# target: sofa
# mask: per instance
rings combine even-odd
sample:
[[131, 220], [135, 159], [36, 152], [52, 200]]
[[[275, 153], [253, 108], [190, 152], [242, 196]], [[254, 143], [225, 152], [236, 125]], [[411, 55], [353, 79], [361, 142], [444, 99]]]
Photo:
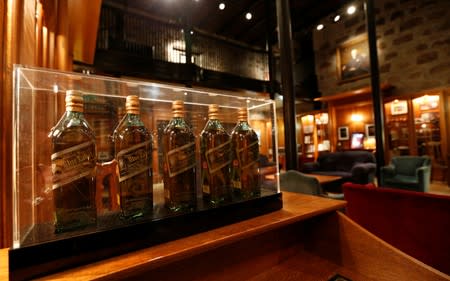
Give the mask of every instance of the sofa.
[[343, 187], [344, 195], [347, 205], [345, 211], [348, 217], [381, 239], [407, 254], [440, 271], [450, 275], [450, 196], [388, 188], [379, 188], [372, 184], [363, 185], [350, 183], [345, 183]]
[[338, 176], [342, 177], [341, 182], [350, 182], [363, 184], [373, 182], [376, 171], [376, 161], [374, 155], [368, 151], [364, 151], [348, 150], [350, 151], [328, 152], [322, 153], [318, 156], [317, 161], [313, 162], [304, 163], [301, 171], [305, 173], [310, 173], [326, 175]]
[[387, 187], [397, 188], [415, 191], [419, 191], [423, 192], [428, 191], [431, 178], [431, 158], [428, 156], [406, 156], [393, 156], [389, 165], [380, 168], [380, 186]]

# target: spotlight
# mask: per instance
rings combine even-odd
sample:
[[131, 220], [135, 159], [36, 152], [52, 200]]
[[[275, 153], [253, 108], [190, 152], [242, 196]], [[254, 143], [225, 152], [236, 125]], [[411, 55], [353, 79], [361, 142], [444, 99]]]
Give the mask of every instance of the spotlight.
[[320, 25], [317, 25], [316, 29], [319, 31], [323, 29], [324, 27], [324, 25], [322, 24], [318, 24]]
[[338, 22], [340, 19], [341, 18], [340, 15], [336, 15], [333, 19], [334, 22]]
[[248, 13], [246, 13], [245, 17], [247, 20], [251, 20], [252, 19], [252, 15], [249, 11]]
[[226, 9], [225, 8], [225, 3], [220, 3], [219, 5], [219, 9], [222, 10]]
[[352, 5], [348, 7], [347, 10], [347, 14], [351, 15], [355, 13], [356, 11], [356, 7], [353, 5]]

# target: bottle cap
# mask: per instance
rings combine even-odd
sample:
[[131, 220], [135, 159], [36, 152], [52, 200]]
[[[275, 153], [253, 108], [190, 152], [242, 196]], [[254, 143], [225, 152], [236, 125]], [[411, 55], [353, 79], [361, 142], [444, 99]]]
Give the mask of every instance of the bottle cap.
[[238, 113], [238, 121], [248, 121], [248, 117], [247, 108], [239, 108]]
[[131, 96], [127, 96], [126, 101], [126, 113], [131, 114], [140, 114], [140, 110], [139, 97], [134, 95], [129, 95]]
[[82, 112], [84, 111], [83, 104], [83, 95], [81, 91], [73, 90], [67, 90], [65, 99], [66, 105], [66, 111]]
[[184, 117], [184, 102], [180, 100], [175, 100], [174, 102], [173, 100], [172, 107], [173, 117]]
[[208, 118], [212, 120], [217, 120], [218, 118], [219, 106], [216, 104], [211, 104], [210, 106], [209, 104], [208, 111]]

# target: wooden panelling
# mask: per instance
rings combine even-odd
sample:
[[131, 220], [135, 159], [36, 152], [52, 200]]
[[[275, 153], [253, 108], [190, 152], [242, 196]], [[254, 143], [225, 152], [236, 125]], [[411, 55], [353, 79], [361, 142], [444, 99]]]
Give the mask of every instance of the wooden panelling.
[[[1, 93], [0, 98], [0, 139], [1, 143], [0, 150], [0, 194], [1, 202], [0, 225], [0, 247], [5, 247], [11, 245], [12, 211], [12, 129], [13, 77], [12, 72], [14, 64], [19, 64], [33, 66], [41, 66], [63, 70], [70, 70], [72, 66], [72, 45], [70, 33], [72, 26], [78, 27], [83, 25], [85, 34], [79, 33], [78, 36], [86, 36], [85, 42], [82, 46], [83, 50], [91, 54], [95, 52], [95, 42], [101, 1], [87, 1], [65, 0], [20, 0], [16, 1], [9, 0], [0, 2], [0, 35], [3, 43], [0, 47], [1, 59], [0, 57], [1, 74], [0, 89]], [[69, 7], [74, 7], [73, 11], [69, 15]], [[83, 9], [91, 9], [85, 14]], [[80, 11], [81, 17], [75, 14]]]
[[70, 34], [70, 40], [73, 44], [73, 60], [89, 64], [93, 64], [96, 47], [97, 32], [99, 23], [101, 4], [101, 0], [80, 1], [78, 0], [67, 0], [68, 10], [65, 10], [71, 20], [70, 29], [68, 33], [60, 29], [61, 34]]
[[[0, 100], [0, 116], [5, 116], [4, 95], [4, 89], [5, 91], [4, 82], [5, 78], [4, 63], [4, 48], [5, 44], [0, 44]], [[6, 199], [4, 196], [0, 196], [0, 236], [4, 237], [0, 239], [0, 248], [2, 248], [4, 244], [5, 240], [6, 228], [6, 212], [7, 208], [6, 203]], [[6, 1], [0, 1], [0, 38], [3, 43], [5, 39], [6, 25]], [[7, 172], [5, 168], [6, 161], [7, 160], [0, 156], [0, 194], [4, 194], [6, 192], [5, 187], [5, 175]], [[6, 152], [5, 133], [5, 123], [2, 121], [0, 121], [0, 154], [4, 156]]]

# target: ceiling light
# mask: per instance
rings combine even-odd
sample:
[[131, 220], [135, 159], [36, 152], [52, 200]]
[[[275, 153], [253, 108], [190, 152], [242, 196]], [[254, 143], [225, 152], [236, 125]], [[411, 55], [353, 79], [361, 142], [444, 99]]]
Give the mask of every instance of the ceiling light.
[[193, 35], [194, 33], [193, 29], [192, 31], [191, 29], [190, 34]]
[[355, 13], [356, 9], [357, 8], [353, 5], [352, 5], [348, 7], [347, 10], [347, 14], [351, 15]]
[[222, 10], [226, 9], [225, 8], [225, 3], [220, 3], [219, 5], [219, 9]]
[[317, 25], [316, 29], [320, 31], [321, 30], [325, 27], [324, 26], [323, 24], [318, 24], [320, 25]]
[[245, 16], [247, 20], [251, 20], [252, 19], [252, 15], [249, 11], [248, 14], [247, 12]]
[[340, 15], [336, 15], [333, 19], [334, 22], [338, 22], [340, 19]]

